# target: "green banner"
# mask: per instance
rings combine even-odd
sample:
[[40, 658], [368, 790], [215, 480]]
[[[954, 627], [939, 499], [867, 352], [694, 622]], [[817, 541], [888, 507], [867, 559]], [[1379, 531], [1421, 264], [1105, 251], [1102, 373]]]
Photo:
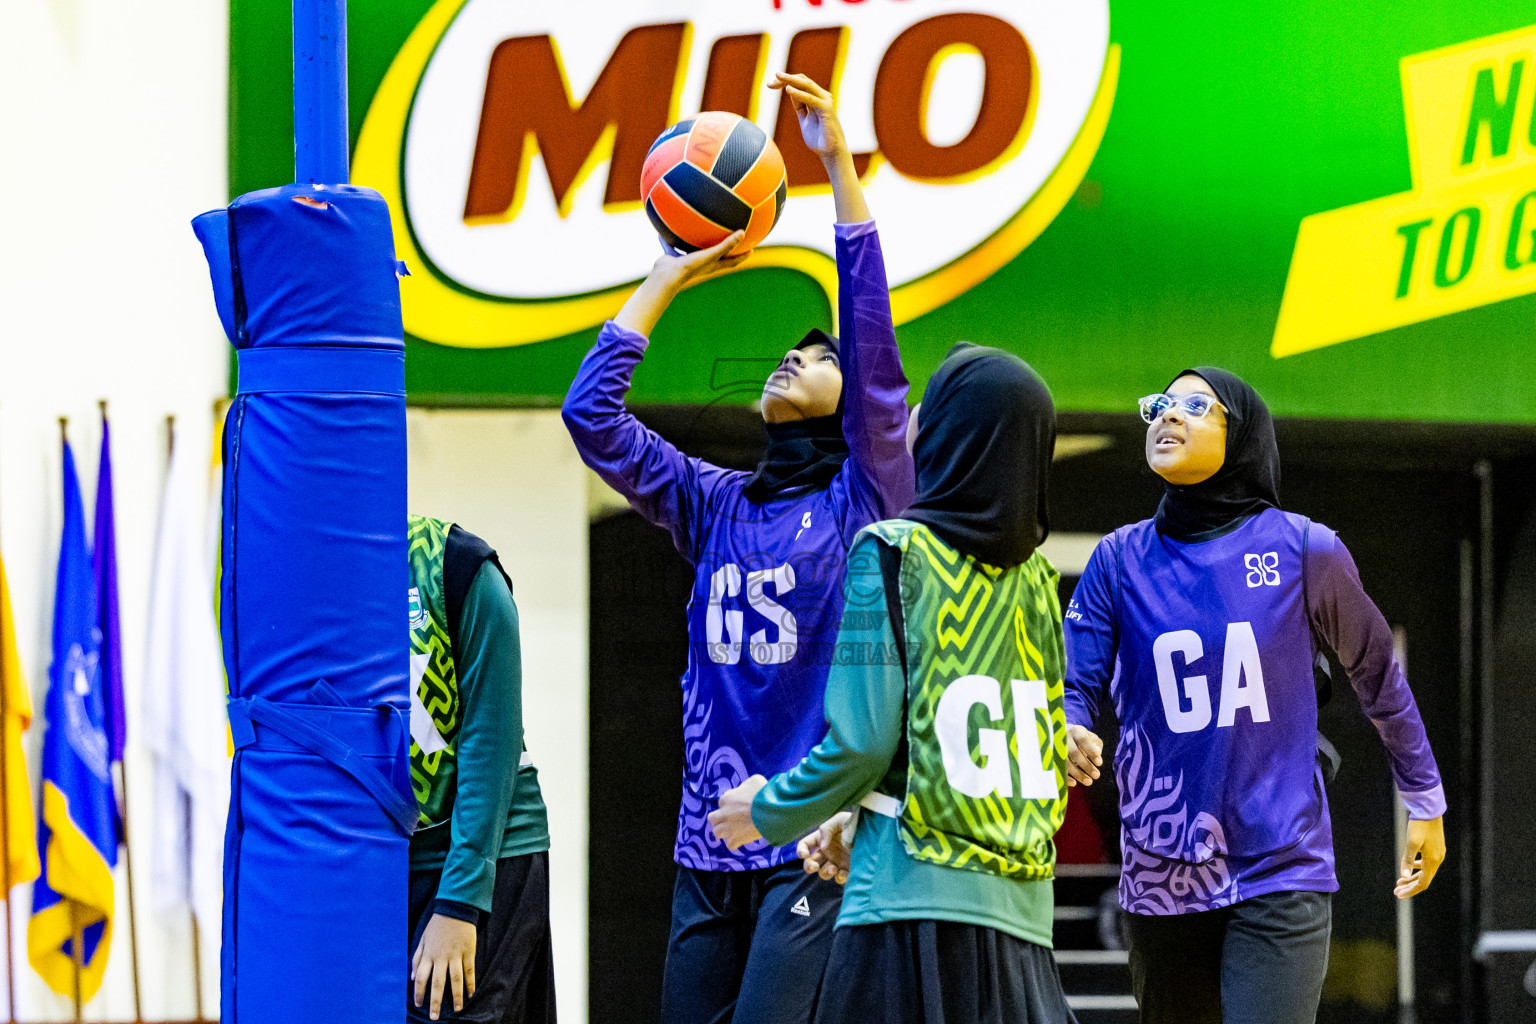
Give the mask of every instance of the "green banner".
[[[810, 326], [832, 327], [831, 198], [763, 79], [785, 68], [833, 81], [885, 247], [901, 349], [917, 389], [956, 339], [1015, 350], [1045, 375], [1062, 409], [1126, 411], [1188, 364], [1217, 364], [1245, 376], [1282, 416], [1536, 423], [1536, 376], [1530, 369], [1536, 302], [1536, 12], [1517, 0], [1455, 0], [1446, 3], [1091, 0], [1035, 5], [1009, 0], [572, 0], [542, 5], [476, 0], [351, 0], [349, 25], [354, 181], [379, 189], [391, 202], [397, 249], [413, 274], [402, 282], [411, 400], [430, 404], [558, 404], [596, 331], [648, 268], [658, 248], [639, 200], [639, 161], [661, 127], [707, 106], [752, 117], [784, 151], [791, 191], [781, 221], [746, 269], [682, 294], [657, 329], [631, 397], [638, 402], [748, 401], [741, 370], [776, 358]], [[231, 0], [231, 193], [284, 183], [293, 177], [288, 0]]]

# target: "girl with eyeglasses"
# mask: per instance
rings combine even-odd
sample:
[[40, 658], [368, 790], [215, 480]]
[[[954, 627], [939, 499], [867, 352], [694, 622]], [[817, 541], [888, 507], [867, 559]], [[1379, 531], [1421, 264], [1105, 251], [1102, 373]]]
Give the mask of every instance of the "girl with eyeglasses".
[[1118, 898], [1128, 913], [1131, 979], [1143, 1022], [1311, 1022], [1315, 1019], [1326, 969], [1335, 876], [1331, 826], [1317, 747], [1317, 694], [1313, 667], [1321, 645], [1333, 651], [1386, 746], [1395, 783], [1411, 818], [1394, 894], [1407, 898], [1427, 889], [1445, 855], [1442, 782], [1386, 621], [1363, 590], [1352, 558], [1333, 530], [1278, 507], [1279, 458], [1269, 412], [1259, 394], [1232, 373], [1204, 367], [1184, 371], [1161, 393], [1141, 399], [1148, 464], [1166, 483], [1155, 518], [1121, 528], [1097, 545], [1064, 616], [1069, 784], [1090, 786], [1103, 769], [1103, 744], [1091, 729], [1106, 699], [1120, 724], [1114, 769], [1120, 792], [1122, 866]]

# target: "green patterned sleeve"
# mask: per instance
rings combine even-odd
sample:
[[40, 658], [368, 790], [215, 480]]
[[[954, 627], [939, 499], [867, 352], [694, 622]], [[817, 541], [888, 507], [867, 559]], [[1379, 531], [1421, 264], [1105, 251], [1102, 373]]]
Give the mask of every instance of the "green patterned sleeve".
[[874, 789], [888, 770], [902, 737], [906, 688], [878, 570], [860, 573], [858, 565], [878, 565], [875, 536], [863, 535], [850, 554], [843, 615], [825, 696], [826, 737], [793, 769], [772, 779], [753, 801], [753, 823], [772, 844], [779, 845], [796, 840]]

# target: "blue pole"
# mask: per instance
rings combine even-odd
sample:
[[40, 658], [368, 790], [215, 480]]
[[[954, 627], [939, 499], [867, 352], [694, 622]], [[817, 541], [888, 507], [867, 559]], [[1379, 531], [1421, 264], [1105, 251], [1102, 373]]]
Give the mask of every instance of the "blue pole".
[[295, 137], [295, 179], [297, 183], [344, 184], [349, 176], [346, 22], [346, 0], [292, 0], [294, 125]]

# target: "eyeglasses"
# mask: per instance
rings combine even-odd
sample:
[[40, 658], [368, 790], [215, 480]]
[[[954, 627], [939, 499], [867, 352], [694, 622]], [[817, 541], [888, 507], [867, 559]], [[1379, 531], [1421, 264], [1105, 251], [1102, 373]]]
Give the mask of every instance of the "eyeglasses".
[[1186, 416], [1193, 419], [1203, 418], [1212, 408], [1221, 405], [1215, 397], [1202, 393], [1192, 393], [1179, 398], [1159, 393], [1139, 398], [1138, 403], [1141, 417], [1146, 423], [1150, 424], [1158, 420], [1171, 408], [1176, 407]]

